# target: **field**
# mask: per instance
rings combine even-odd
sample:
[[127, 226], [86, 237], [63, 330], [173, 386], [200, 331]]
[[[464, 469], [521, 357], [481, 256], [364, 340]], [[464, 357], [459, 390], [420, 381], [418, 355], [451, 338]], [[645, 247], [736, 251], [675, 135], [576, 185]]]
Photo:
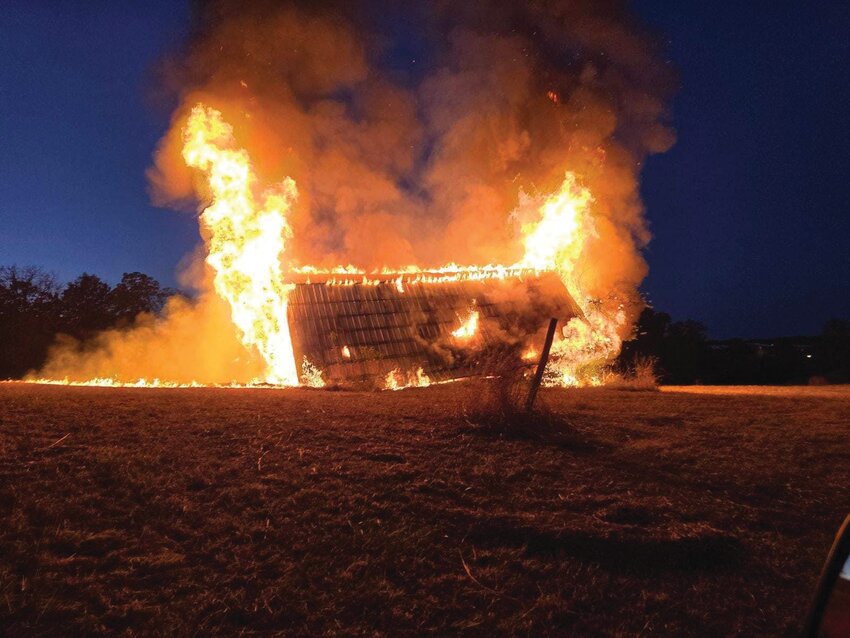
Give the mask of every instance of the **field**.
[[360, 636], [792, 635], [803, 616], [833, 535], [850, 506], [850, 391], [846, 388], [634, 392], [599, 389], [542, 391], [543, 403], [569, 423], [569, 435], [556, 442], [502, 437], [468, 417], [487, 396], [481, 381], [390, 393], [356, 393], [301, 390], [117, 389], [0, 384], [0, 635], [293, 635]]

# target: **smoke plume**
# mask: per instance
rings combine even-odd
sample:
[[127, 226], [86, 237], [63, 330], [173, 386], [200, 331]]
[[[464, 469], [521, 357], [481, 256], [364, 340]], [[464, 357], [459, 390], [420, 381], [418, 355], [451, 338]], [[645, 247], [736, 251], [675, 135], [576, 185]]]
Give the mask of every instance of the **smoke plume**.
[[[200, 100], [222, 111], [249, 152], [260, 175], [271, 183], [289, 175], [298, 183], [300, 195], [293, 219], [292, 262], [320, 266], [351, 264], [364, 268], [418, 265], [513, 263], [522, 255], [516, 227], [509, 218], [521, 194], [548, 193], [557, 188], [567, 170], [575, 172], [594, 195], [597, 235], [585, 252], [586, 289], [602, 298], [614, 291], [628, 297], [647, 273], [640, 251], [649, 238], [638, 188], [641, 165], [648, 154], [668, 149], [674, 138], [664, 119], [673, 77], [650, 36], [639, 27], [623, 1], [501, 3], [481, 0], [461, 3], [259, 3], [213, 2], [199, 6], [195, 33], [182, 58], [172, 61], [166, 75], [182, 103], [149, 171], [154, 199], [160, 203], [176, 203], [193, 197], [192, 179], [180, 157], [180, 129], [188, 110]], [[415, 51], [407, 51], [400, 38], [415, 40]]]
[[328, 267], [351, 264], [364, 269], [418, 265], [516, 263], [523, 255], [519, 230], [524, 202], [556, 192], [569, 170], [592, 194], [594, 231], [575, 266], [584, 292], [604, 304], [630, 306], [648, 269], [640, 251], [650, 238], [639, 192], [640, 169], [647, 155], [665, 151], [674, 141], [666, 118], [674, 77], [652, 37], [636, 20], [626, 2], [618, 0], [502, 2], [495, 0], [415, 2], [241, 2], [226, 0], [196, 3], [191, 37], [181, 52], [161, 63], [162, 88], [179, 99], [171, 127], [159, 144], [148, 174], [153, 202], [185, 209], [203, 190], [181, 156], [183, 126], [192, 107], [200, 101], [222, 112], [240, 145], [248, 150], [261, 182], [272, 184], [291, 176], [300, 192], [291, 214], [292, 235], [283, 264]]

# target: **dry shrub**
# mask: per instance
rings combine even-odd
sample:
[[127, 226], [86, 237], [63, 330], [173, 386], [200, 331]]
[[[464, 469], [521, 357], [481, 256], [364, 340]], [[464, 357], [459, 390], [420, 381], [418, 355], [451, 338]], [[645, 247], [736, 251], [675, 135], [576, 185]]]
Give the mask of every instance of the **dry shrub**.
[[480, 383], [470, 383], [468, 396], [464, 399], [464, 415], [467, 421], [482, 433], [507, 438], [545, 441], [575, 448], [582, 444], [567, 419], [549, 410], [538, 395], [532, 410], [526, 410], [526, 404], [536, 364], [522, 363], [516, 350], [501, 350], [491, 354], [482, 362], [481, 369], [484, 375]]
[[658, 389], [659, 381], [656, 371], [657, 360], [653, 357], [647, 356], [640, 356], [635, 359], [633, 367], [624, 373], [609, 372], [604, 379], [604, 384], [607, 388], [636, 391], [653, 391]]

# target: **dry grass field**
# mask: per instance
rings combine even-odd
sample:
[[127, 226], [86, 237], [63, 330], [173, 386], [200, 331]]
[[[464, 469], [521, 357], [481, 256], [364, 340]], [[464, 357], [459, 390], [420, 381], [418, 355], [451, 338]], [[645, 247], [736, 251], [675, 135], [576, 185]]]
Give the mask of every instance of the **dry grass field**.
[[571, 432], [557, 442], [503, 437], [469, 418], [486, 395], [481, 381], [393, 393], [203, 389], [106, 389], [0, 384], [0, 635], [269, 635], [379, 636], [792, 635], [801, 620], [834, 531], [850, 508], [850, 392], [845, 388], [633, 392], [598, 389], [541, 392], [549, 411], [566, 419]]

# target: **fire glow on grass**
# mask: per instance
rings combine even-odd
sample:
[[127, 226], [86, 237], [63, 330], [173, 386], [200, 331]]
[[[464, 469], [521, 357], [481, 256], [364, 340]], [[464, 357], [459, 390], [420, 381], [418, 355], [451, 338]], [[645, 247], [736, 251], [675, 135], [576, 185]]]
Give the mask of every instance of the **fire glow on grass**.
[[240, 384], [234, 383], [210, 384], [195, 382], [181, 383], [161, 380], [157, 378], [141, 378], [134, 381], [119, 381], [109, 377], [95, 378], [84, 381], [76, 381], [66, 377], [62, 379], [40, 378], [31, 378], [26, 380], [27, 383], [50, 385], [101, 387], [122, 388], [188, 388], [209, 387], [238, 389], [239, 388], [267, 388], [274, 387], [267, 384]]
[[[287, 318], [288, 296], [296, 280], [310, 281], [310, 276], [321, 276], [326, 285], [375, 285], [391, 281], [402, 295], [407, 283], [438, 283], [535, 275], [545, 272], [556, 272], [584, 315], [570, 320], [554, 342], [543, 382], [549, 385], [599, 385], [601, 364], [620, 351], [620, 333], [626, 315], [621, 311], [613, 318], [598, 308], [583, 291], [575, 267], [588, 239], [596, 235], [591, 209], [593, 197], [572, 172], [567, 172], [559, 190], [547, 196], [533, 197], [522, 193], [514, 216], [526, 220], [519, 226], [525, 255], [513, 265], [461, 266], [453, 263], [437, 269], [408, 268], [368, 272], [349, 266], [324, 269], [290, 264], [286, 259], [286, 245], [292, 234], [287, 218], [297, 195], [296, 183], [288, 177], [274, 187], [264, 188], [255, 175], [248, 152], [236, 144], [232, 128], [216, 109], [197, 103], [183, 128], [183, 160], [204, 179], [199, 194], [210, 202], [199, 215], [207, 250], [206, 260], [214, 274], [214, 291], [229, 305], [231, 318], [244, 348], [261, 356], [265, 373], [253, 382], [284, 386], [324, 387], [322, 371], [305, 359], [297, 366]], [[431, 384], [421, 367], [415, 371], [392, 370], [383, 381], [386, 390]], [[470, 341], [478, 330], [479, 312], [474, 306], [452, 334], [458, 342]], [[77, 385], [131, 385], [137, 387], [176, 387], [180, 384], [141, 380], [130, 384], [100, 377]], [[530, 362], [537, 354], [536, 349], [530, 345], [522, 359]], [[352, 356], [347, 346], [343, 346], [343, 357]]]

